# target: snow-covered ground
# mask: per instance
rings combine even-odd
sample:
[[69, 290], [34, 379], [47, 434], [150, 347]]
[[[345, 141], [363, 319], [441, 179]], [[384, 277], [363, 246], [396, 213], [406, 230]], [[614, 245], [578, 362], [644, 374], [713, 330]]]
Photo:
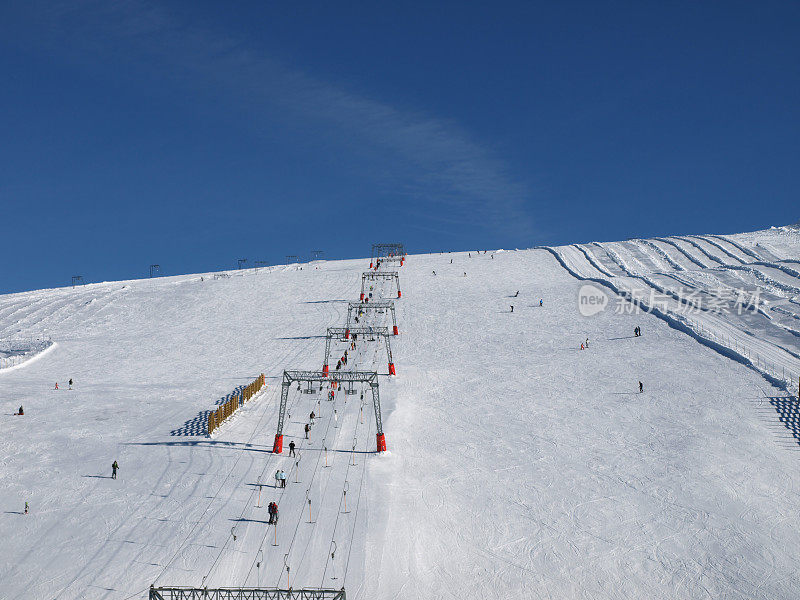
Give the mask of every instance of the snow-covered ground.
[[[800, 535], [793, 524], [800, 507], [800, 414], [796, 397], [800, 360], [800, 236], [795, 228], [780, 228], [732, 236], [688, 236], [491, 253], [412, 255], [399, 270], [403, 295], [396, 303], [400, 335], [391, 339], [397, 377], [389, 377], [382, 344], [360, 339], [346, 369], [378, 371], [388, 453], [375, 454], [375, 422], [369, 395], [338, 393], [335, 402], [291, 388], [283, 454], [271, 454], [283, 369], [321, 369], [326, 327], [343, 326], [349, 301], [357, 300], [366, 259], [246, 271], [105, 283], [0, 296], [0, 339], [53, 338], [53, 349], [14, 370], [0, 370], [3, 429], [0, 474], [0, 597], [9, 599], [144, 598], [149, 585], [345, 587], [349, 598], [699, 598], [796, 598]], [[263, 371], [269, 385], [209, 438], [205, 433], [207, 412]], [[609, 296], [608, 308], [589, 318], [578, 313], [579, 289], [588, 283]], [[634, 312], [618, 302], [614, 291], [633, 292], [650, 312]], [[759, 295], [758, 305], [739, 312], [732, 291]], [[281, 507], [278, 527], [268, 526], [266, 504], [274, 499]], [[277, 489], [272, 475], [280, 467], [290, 474], [287, 489]], [[319, 417], [305, 441], [303, 427], [313, 409]], [[298, 443], [299, 463], [287, 453], [290, 439]], [[687, 313], [687, 292], [701, 307]], [[109, 478], [114, 459], [121, 465], [117, 480]], [[389, 315], [376, 315], [371, 324], [384, 325]], [[393, 295], [388, 284], [374, 295]]]

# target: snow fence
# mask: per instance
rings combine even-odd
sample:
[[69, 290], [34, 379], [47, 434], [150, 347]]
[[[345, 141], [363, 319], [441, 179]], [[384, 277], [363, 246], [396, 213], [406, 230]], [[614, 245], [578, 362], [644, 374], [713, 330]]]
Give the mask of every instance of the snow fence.
[[265, 380], [265, 375], [262, 373], [258, 378], [242, 389], [234, 393], [230, 399], [209, 413], [208, 417], [207, 432], [209, 435], [246, 402], [251, 399], [266, 385]]

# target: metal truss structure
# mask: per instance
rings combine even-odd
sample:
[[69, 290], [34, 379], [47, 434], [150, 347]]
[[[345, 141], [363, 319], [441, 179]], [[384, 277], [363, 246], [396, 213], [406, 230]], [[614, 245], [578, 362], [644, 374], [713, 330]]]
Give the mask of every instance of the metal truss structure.
[[390, 258], [396, 258], [401, 263], [401, 267], [406, 254], [403, 244], [399, 243], [385, 243], [383, 244], [373, 244], [372, 247], [370, 267], [371, 268], [378, 263]]
[[399, 333], [396, 319], [396, 315], [394, 301], [380, 301], [376, 302], [349, 302], [346, 325], [347, 330], [351, 330], [352, 316], [354, 310], [357, 317], [361, 317], [365, 312], [374, 311], [376, 312], [391, 311], [393, 326], [393, 335], [398, 335]]
[[376, 421], [377, 435], [377, 452], [386, 451], [386, 444], [382, 426], [378, 379], [378, 372], [356, 371], [342, 371], [324, 375], [317, 371], [284, 371], [283, 377], [277, 430], [273, 447], [273, 453], [278, 454], [282, 453], [283, 439], [283, 432], [289, 388], [293, 382], [330, 383], [333, 392], [342, 383], [352, 384], [358, 382], [368, 383], [372, 391], [373, 403]]
[[360, 300], [363, 301], [365, 297], [365, 285], [367, 280], [377, 281], [375, 280], [394, 281], [396, 284], [397, 294], [397, 298], [401, 298], [401, 292], [399, 282], [399, 276], [397, 271], [368, 271], [362, 273]]
[[339, 590], [331, 589], [305, 589], [247, 588], [201, 588], [179, 587], [157, 587], [151, 586], [149, 590], [149, 600], [346, 600], [346, 594], [344, 588]]
[[378, 336], [383, 337], [385, 344], [387, 354], [389, 375], [396, 375], [396, 371], [392, 356], [388, 328], [384, 327], [362, 327], [349, 329], [345, 328], [334, 328], [327, 328], [325, 351], [325, 355], [322, 373], [327, 376], [329, 372], [329, 362], [331, 346], [331, 340], [336, 339], [342, 341], [349, 340], [351, 336], [356, 339], [371, 341], [375, 341]]

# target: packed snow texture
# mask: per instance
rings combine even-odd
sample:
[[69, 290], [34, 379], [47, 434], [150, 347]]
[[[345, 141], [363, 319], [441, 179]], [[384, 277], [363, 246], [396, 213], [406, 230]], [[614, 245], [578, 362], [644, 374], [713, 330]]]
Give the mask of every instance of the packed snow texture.
[[[56, 344], [38, 359], [0, 373], [4, 401], [0, 501], [0, 595], [7, 599], [144, 598], [150, 585], [346, 588], [348, 598], [797, 598], [800, 534], [793, 524], [800, 508], [800, 427], [796, 385], [800, 367], [800, 234], [791, 227], [731, 236], [687, 236], [490, 253], [411, 255], [399, 270], [403, 295], [396, 303], [400, 334], [390, 339], [398, 376], [390, 378], [381, 341], [358, 340], [345, 369], [378, 371], [388, 453], [375, 454], [375, 421], [369, 395], [338, 393], [334, 402], [291, 388], [282, 455], [271, 454], [283, 369], [322, 369], [326, 327], [343, 327], [348, 301], [357, 300], [366, 260], [323, 262], [296, 266], [97, 284], [0, 296], [0, 339], [52, 339]], [[588, 282], [610, 295], [638, 293], [647, 312], [607, 309], [589, 318], [578, 314], [578, 290]], [[263, 371], [268, 386], [209, 437], [205, 433], [208, 412]], [[732, 308], [730, 290], [758, 291], [764, 303], [744, 312], [684, 311], [686, 289], [717, 307]], [[279, 503], [279, 526], [267, 526], [267, 503]], [[393, 295], [389, 283], [375, 285], [373, 300]], [[277, 488], [273, 476], [279, 467], [289, 475], [286, 489]], [[312, 409], [318, 414], [307, 441], [302, 431]], [[367, 323], [386, 326], [387, 314], [376, 314]], [[292, 439], [298, 446], [299, 461], [287, 455]], [[119, 461], [118, 479], [110, 479], [112, 461]], [[333, 362], [348, 346], [336, 342]]]

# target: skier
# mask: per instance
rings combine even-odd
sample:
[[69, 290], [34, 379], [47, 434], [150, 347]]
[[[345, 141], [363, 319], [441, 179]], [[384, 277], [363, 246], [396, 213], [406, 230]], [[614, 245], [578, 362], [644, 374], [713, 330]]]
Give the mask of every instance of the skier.
[[543, 301], [544, 300], [540, 299], [539, 304], [540, 307], [544, 306], [543, 305]]
[[17, 415], [21, 416], [24, 415], [23, 407], [22, 404], [19, 408]]
[[643, 391], [643, 384], [640, 380], [639, 382], [639, 392], [642, 393]]
[[450, 264], [452, 264], [453, 263], [453, 259], [451, 257]]
[[468, 257], [471, 258], [471, 253], [468, 253]]
[[278, 508], [276, 503], [273, 501], [268, 504], [269, 520], [268, 524], [277, 524], [278, 518]]
[[585, 344], [581, 343], [580, 350], [584, 350], [584, 345]]
[[518, 297], [519, 293], [519, 291], [516, 291], [515, 295], [514, 296], [514, 297]]
[[589, 345], [589, 341], [588, 337], [586, 339], [585, 346], [588, 350]]
[[466, 273], [465, 271], [463, 274], [463, 275], [465, 278], [467, 274]]
[[310, 428], [308, 423], [306, 423], [304, 427], [305, 435], [305, 439], [309, 439], [309, 432]]
[[435, 277], [436, 273], [434, 269], [432, 272]]
[[72, 378], [70, 378], [68, 383], [69, 385], [69, 390], [72, 390], [73, 382]]
[[58, 382], [55, 383], [55, 388], [53, 389], [57, 390], [59, 389], [58, 384]]
[[513, 313], [514, 311], [514, 306], [512, 305], [511, 304], [510, 309], [511, 309], [510, 312]]
[[292, 440], [289, 444], [289, 456], [296, 456], [295, 453], [295, 442]]
[[27, 501], [25, 503], [24, 514], [28, 514], [29, 510], [29, 505]]
[[112, 463], [112, 479], [116, 479], [117, 477], [117, 471], [119, 468], [118, 464], [116, 460]]
[[310, 419], [313, 424], [316, 415], [315, 414], [313, 410], [310, 414]]

